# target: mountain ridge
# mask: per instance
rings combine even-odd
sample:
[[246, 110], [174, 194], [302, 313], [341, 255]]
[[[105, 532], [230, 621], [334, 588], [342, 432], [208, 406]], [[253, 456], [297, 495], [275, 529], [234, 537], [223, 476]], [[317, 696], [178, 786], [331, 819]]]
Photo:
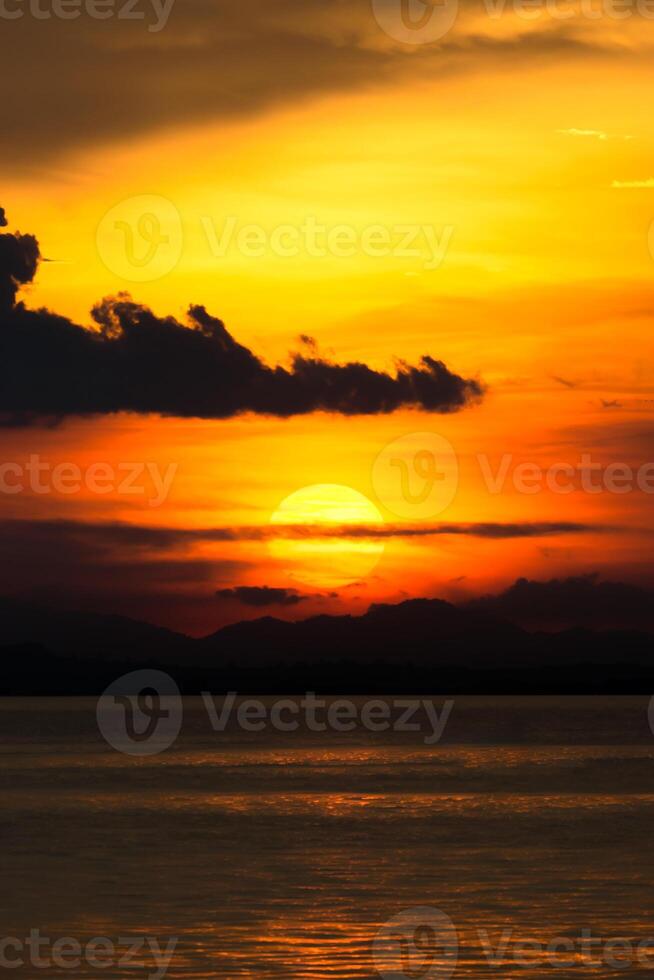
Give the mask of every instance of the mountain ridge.
[[555, 632], [529, 631], [485, 611], [454, 605], [442, 599], [410, 599], [397, 604], [376, 603], [360, 616], [321, 614], [292, 622], [268, 616], [229, 625], [198, 639], [125, 617], [53, 609], [0, 597], [0, 650], [4, 661], [0, 693], [98, 693], [120, 673], [147, 667], [170, 671], [184, 690], [254, 687], [262, 691], [320, 687], [338, 690], [371, 690], [415, 684], [421, 690], [437, 682], [483, 691], [485, 685], [503, 682], [511, 689], [518, 683], [566, 690], [571, 677], [574, 691], [605, 689], [608, 694], [628, 681], [637, 690], [654, 681], [654, 635], [636, 630], [594, 631], [582, 626]]

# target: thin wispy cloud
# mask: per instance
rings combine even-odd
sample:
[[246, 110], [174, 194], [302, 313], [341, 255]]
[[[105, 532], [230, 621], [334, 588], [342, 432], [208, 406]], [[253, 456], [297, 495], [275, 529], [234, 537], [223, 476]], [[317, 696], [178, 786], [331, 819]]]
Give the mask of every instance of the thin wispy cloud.
[[439, 523], [435, 524], [352, 524], [330, 523], [281, 524], [195, 528], [151, 527], [121, 523], [97, 523], [70, 521], [32, 521], [10, 520], [0, 522], [0, 544], [6, 539], [31, 539], [58, 546], [65, 542], [83, 546], [98, 556], [127, 549], [136, 549], [139, 553], [171, 551], [199, 542], [224, 542], [321, 539], [410, 539], [452, 535], [494, 539], [509, 539], [592, 533], [612, 533], [623, 529], [612, 526], [572, 521]]
[[578, 388], [579, 382], [556, 375], [552, 375], [552, 380], [553, 380], [562, 386], [569, 389], [573, 389]]
[[654, 177], [645, 179], [639, 180], [631, 180], [625, 181], [617, 180], [613, 180], [611, 187], [615, 189], [654, 189]]
[[608, 134], [602, 131], [571, 128], [569, 129], [557, 129], [556, 132], [560, 134], [580, 137], [595, 138], [604, 141], [608, 140], [609, 138]]
[[252, 608], [265, 608], [271, 606], [292, 607], [311, 600], [322, 600], [326, 598], [336, 598], [335, 592], [329, 595], [321, 593], [303, 593], [294, 588], [263, 586], [252, 586], [241, 585], [228, 588], [217, 589], [215, 595], [218, 602], [228, 602], [233, 601]]
[[624, 135], [610, 134], [602, 130], [573, 128], [566, 129], [557, 129], [556, 132], [560, 134], [576, 137], [596, 139], [601, 141], [616, 140], [631, 140], [635, 138], [631, 135]]

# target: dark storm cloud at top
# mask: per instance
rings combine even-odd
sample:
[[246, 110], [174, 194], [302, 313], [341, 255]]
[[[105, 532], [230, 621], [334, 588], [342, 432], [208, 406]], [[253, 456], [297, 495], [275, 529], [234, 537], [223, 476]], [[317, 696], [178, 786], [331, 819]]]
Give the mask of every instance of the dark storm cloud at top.
[[[611, 49], [601, 48], [594, 37], [568, 37], [566, 23], [551, 24], [542, 33], [532, 30], [504, 38], [479, 37], [467, 23], [466, 10], [484, 9], [476, 0], [461, 3], [456, 28], [435, 45], [404, 46], [394, 43], [376, 23], [370, 0], [278, 0], [251, 0], [246, 5], [222, 0], [174, 0], [165, 23], [159, 13], [166, 0], [132, 0], [129, 18], [119, 16], [127, 0], [115, 0], [108, 19], [94, 19], [81, 9], [76, 19], [38, 18], [29, 13], [29, 0], [7, 0], [6, 7], [20, 17], [0, 20], [3, 41], [0, 74], [4, 91], [13, 93], [0, 101], [0, 128], [5, 136], [2, 165], [5, 171], [39, 170], [54, 158], [73, 150], [141, 136], [173, 126], [235, 120], [323, 95], [356, 92], [415, 76], [433, 79], [467, 70], [478, 71], [481, 64], [533, 64], [534, 59], [559, 59], [599, 55], [624, 56], [617, 44]], [[40, 9], [50, 10], [52, 0], [38, 0]], [[216, 153], [229, 153], [229, 146], [221, 145]]]
[[188, 326], [170, 317], [161, 319], [126, 296], [103, 300], [92, 310], [97, 329], [91, 331], [47, 310], [29, 310], [15, 299], [20, 286], [31, 281], [38, 265], [39, 249], [34, 236], [5, 234], [0, 236], [0, 421], [5, 425], [21, 425], [73, 416], [126, 412], [202, 418], [227, 418], [246, 412], [283, 417], [322, 411], [351, 415], [390, 413], [405, 406], [443, 413], [455, 411], [483, 397], [481, 382], [453, 374], [442, 362], [425, 355], [417, 367], [398, 362], [395, 375], [377, 371], [361, 363], [333, 364], [312, 353], [294, 355], [290, 367], [268, 367], [254, 353], [234, 340], [221, 321], [209, 315], [203, 306], [190, 306]]

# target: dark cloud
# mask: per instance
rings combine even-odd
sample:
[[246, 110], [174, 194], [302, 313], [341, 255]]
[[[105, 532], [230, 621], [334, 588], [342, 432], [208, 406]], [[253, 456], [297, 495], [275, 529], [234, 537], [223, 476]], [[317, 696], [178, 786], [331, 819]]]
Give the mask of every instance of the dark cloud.
[[190, 306], [187, 325], [171, 317], [160, 318], [125, 295], [102, 301], [91, 311], [98, 329], [89, 330], [44, 309], [33, 311], [15, 301], [17, 287], [33, 279], [39, 259], [38, 243], [32, 236], [0, 235], [0, 413], [5, 426], [76, 416], [119, 412], [152, 413], [182, 417], [225, 418], [248, 412], [283, 417], [322, 411], [351, 415], [389, 413], [406, 406], [442, 413], [453, 412], [482, 397], [484, 387], [477, 381], [454, 374], [441, 362], [426, 354], [417, 367], [399, 361], [394, 375], [372, 369], [361, 363], [333, 364], [310, 350], [293, 355], [290, 368], [266, 366], [255, 354], [235, 340], [220, 321], [199, 305]]
[[37, 542], [43, 546], [45, 552], [62, 550], [90, 559], [117, 552], [156, 553], [186, 548], [201, 542], [265, 541], [278, 538], [300, 540], [308, 538], [371, 539], [404, 538], [422, 538], [451, 535], [496, 539], [508, 539], [591, 533], [609, 533], [620, 529], [603, 525], [557, 522], [510, 524], [442, 524], [419, 527], [401, 524], [357, 525], [269, 525], [203, 528], [198, 529], [142, 526], [120, 523], [97, 523], [60, 520], [0, 520], [0, 548], [4, 554], [10, 541], [17, 551], [22, 540], [27, 544]]
[[577, 626], [642, 629], [654, 627], [654, 592], [631, 584], [600, 580], [596, 573], [581, 576], [545, 581], [532, 581], [522, 577], [502, 593], [483, 597], [466, 603], [468, 608], [488, 612], [528, 628], [559, 629]]
[[[5, 319], [10, 316], [13, 308], [18, 290], [22, 284], [30, 283], [36, 272], [40, 255], [37, 241], [32, 235], [8, 234], [0, 234], [0, 327], [4, 326]], [[4, 209], [0, 209], [0, 226], [7, 226]]]
[[312, 598], [320, 598], [320, 596], [313, 596], [301, 593], [294, 589], [264, 586], [236, 586], [232, 588], [225, 588], [216, 591], [216, 597], [220, 600], [234, 600], [242, 604], [253, 607], [282, 606], [286, 607], [295, 606]]
[[[331, 93], [352, 92], [399, 81], [410, 75], [431, 80], [496, 64], [532, 67], [536, 59], [558, 63], [565, 58], [584, 57], [598, 49], [598, 33], [575, 23], [575, 37], [567, 22], [553, 23], [549, 16], [516, 36], [501, 37], [479, 36], [479, 5], [475, 2], [461, 3], [456, 28], [436, 44], [421, 47], [396, 45], [376, 23], [370, 0], [281, 0], [273, 5], [267, 0], [251, 0], [246, 5], [223, 0], [177, 0], [165, 25], [152, 0], [133, 0], [128, 17], [118, 15], [127, 2], [116, 0], [110, 19], [96, 20], [83, 11], [77, 19], [38, 19], [30, 15], [25, 0], [14, 0], [9, 9], [24, 10], [21, 18], [3, 21], [3, 45], [0, 72], [4, 92], [12, 92], [0, 104], [0, 129], [13, 137], [3, 144], [3, 166], [23, 172], [71, 150], [175, 126], [235, 119]], [[635, 58], [632, 48], [613, 43], [612, 51]], [[41, 7], [50, 8], [52, 0], [43, 0]]]
[[[0, 520], [0, 595], [17, 596], [93, 611], [118, 612], [173, 626], [181, 624], [186, 631], [196, 633], [211, 629], [229, 607], [229, 600], [251, 609], [277, 605], [281, 608], [302, 608], [305, 601], [338, 598], [335, 593], [315, 594], [268, 586], [232, 586], [228, 584], [252, 576], [256, 568], [250, 561], [231, 559], [227, 548], [214, 558], [196, 556], [193, 545], [206, 541], [263, 540], [286, 529], [273, 527], [189, 529], [145, 527], [114, 523], [80, 523], [72, 521]], [[556, 629], [577, 626], [654, 629], [654, 590], [600, 579], [595, 575], [538, 582], [521, 578], [503, 593], [470, 600], [462, 605], [531, 629]], [[515, 535], [516, 525], [493, 527], [493, 538]], [[530, 525], [524, 529], [539, 535], [548, 532], [548, 527]], [[466, 533], [476, 535], [488, 526], [469, 525]], [[445, 535], [452, 529], [443, 524], [430, 532]], [[403, 535], [402, 527], [379, 530]], [[568, 533], [564, 525], [556, 525], [556, 534]], [[457, 525], [454, 533], [464, 533], [464, 526]], [[347, 534], [357, 529], [340, 529]], [[361, 582], [351, 588], [361, 590]]]
[[[296, 524], [247, 527], [214, 528], [187, 532], [200, 539], [217, 541], [264, 540], [279, 538], [295, 540], [322, 538], [357, 539], [416, 539], [450, 535], [502, 540], [596, 533], [614, 533], [625, 529], [618, 526], [559, 521], [555, 522], [489, 523], [447, 523], [431, 525], [387, 524]], [[163, 536], [179, 532], [162, 530]], [[157, 530], [147, 529], [146, 533], [157, 534]]]
[[[115, 613], [183, 629], [190, 633], [207, 632], [221, 621], [213, 593], [218, 582], [242, 579], [254, 571], [248, 562], [227, 557], [206, 558], [189, 555], [182, 547], [176, 551], [165, 547], [164, 539], [149, 535], [146, 528], [109, 525], [86, 525], [65, 521], [0, 521], [0, 594], [91, 612]], [[0, 615], [0, 638], [4, 624]]]
[[301, 334], [298, 338], [299, 343], [315, 352], [318, 348], [318, 345], [316, 339], [306, 334]]
[[[88, 608], [142, 615], [146, 607], [152, 620], [174, 622], [171, 597], [177, 596], [181, 604], [192, 602], [192, 597], [202, 597], [202, 604], [211, 599], [214, 609], [230, 599], [251, 607], [277, 604], [282, 607], [298, 606], [307, 599], [323, 599], [336, 597], [268, 587], [231, 586], [227, 584], [253, 574], [251, 562], [230, 557], [228, 543], [238, 541], [264, 541], [277, 536], [299, 538], [314, 535], [361, 538], [382, 538], [415, 536], [417, 529], [386, 525], [375, 528], [332, 527], [318, 528], [272, 526], [193, 529], [142, 526], [118, 523], [87, 523], [63, 520], [0, 520], [0, 593], [50, 600], [56, 598]], [[488, 526], [441, 525], [425, 529], [425, 542], [431, 534], [464, 534], [488, 536]], [[566, 525], [526, 525], [520, 536], [573, 533]], [[198, 557], [193, 547], [204, 542], [225, 543], [227, 547], [214, 558]], [[516, 537], [516, 526], [492, 526], [492, 538]], [[185, 627], [192, 632], [199, 628], [190, 615]], [[211, 607], [205, 605], [201, 616], [211, 622]], [[163, 596], [165, 609], [156, 609]], [[226, 583], [216, 594], [216, 583]], [[574, 533], [582, 528], [573, 524]]]
[[556, 375], [552, 375], [552, 379], [561, 385], [569, 389], [574, 389], [578, 387], [578, 382]]
[[186, 535], [173, 529], [154, 529], [125, 524], [99, 524], [52, 520], [2, 520], [0, 524], [0, 549], [3, 555], [3, 572], [6, 583], [18, 577], [18, 569], [24, 570], [24, 581], [46, 579], [55, 582], [60, 574], [80, 573], [83, 581], [86, 574], [118, 589], [125, 585], [124, 577], [131, 568], [130, 579], [133, 585], [146, 565], [161, 583], [166, 578], [169, 583], [209, 581], [212, 570], [234, 572], [247, 566], [239, 561], [214, 561], [202, 559], [188, 559], [179, 551], [196, 539], [192, 532]]
[[[359, 45], [347, 29], [347, 9], [341, 6], [342, 27], [314, 22], [325, 17], [325, 5], [313, 0], [281, 0], [273, 9], [263, 0], [242, 5], [223, 0], [185, 0], [173, 3], [171, 15], [162, 30], [150, 30], [159, 20], [151, 0], [134, 0], [132, 13], [144, 15], [139, 21], [115, 17], [99, 21], [84, 15], [75, 20], [36, 20], [27, 13], [20, 19], [3, 22], [3, 35], [13, 41], [4, 44], [0, 75], [6, 92], [18, 76], [22, 84], [0, 105], [0, 127], [14, 136], [3, 147], [3, 165], [30, 165], [72, 149], [146, 133], [178, 123], [189, 125], [216, 120], [231, 120], [324, 93], [346, 91], [381, 81], [405, 57]], [[126, 5], [126, 0], [115, 0], [116, 11]], [[374, 24], [372, 13], [366, 10], [368, 23]]]
[[[34, 522], [3, 522], [0, 526], [0, 540], [4, 559], [0, 571], [0, 593], [50, 601], [57, 599], [77, 607], [144, 615], [143, 611], [148, 605], [167, 604], [173, 598], [210, 595], [216, 580], [247, 574], [249, 563], [236, 560], [197, 558], [181, 555], [151, 553], [135, 545], [125, 546], [119, 534], [112, 543], [109, 535], [75, 533], [69, 526]], [[158, 618], [166, 618], [169, 609], [159, 610]]]
[[[533, 522], [511, 523], [488, 523], [451, 523], [421, 526], [393, 525], [374, 525], [350, 527], [346, 526], [334, 529], [328, 527], [324, 528], [324, 536], [345, 536], [357, 538], [391, 538], [395, 537], [414, 538], [448, 535], [467, 536], [495, 539], [509, 539], [595, 532], [611, 532], [620, 529], [607, 526], [599, 526], [574, 522]], [[296, 530], [292, 525], [282, 530], [286, 536], [312, 536], [315, 530], [310, 527]], [[323, 536], [323, 529], [318, 529], [318, 534]]]
[[6, 227], [8, 223], [6, 218], [4, 209], [0, 206], [0, 227]]

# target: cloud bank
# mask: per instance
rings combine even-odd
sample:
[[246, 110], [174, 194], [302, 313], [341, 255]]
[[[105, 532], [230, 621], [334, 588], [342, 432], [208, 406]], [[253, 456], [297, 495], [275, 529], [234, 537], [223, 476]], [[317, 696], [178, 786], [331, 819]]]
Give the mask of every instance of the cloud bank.
[[[581, 16], [556, 20], [542, 3], [527, 22], [507, 2], [500, 33], [486, 6], [476, 0], [461, 0], [453, 29], [433, 44], [404, 45], [387, 34], [376, 20], [371, 0], [281, 0], [273, 5], [267, 0], [239, 4], [223, 0], [186, 0], [169, 5], [165, 0], [109, 0], [106, 19], [98, 20], [83, 13], [71, 20], [51, 15], [52, 0], [41, 0], [47, 19], [31, 17], [27, 2], [12, 0], [7, 7], [20, 16], [2, 24], [9, 41], [3, 46], [0, 72], [5, 92], [12, 92], [0, 106], [0, 126], [13, 136], [3, 144], [3, 166], [24, 175], [26, 169], [37, 170], [73, 151], [166, 130], [171, 127], [236, 121], [333, 94], [352, 93], [403, 83], [404, 79], [433, 80], [509, 65], [532, 71], [535, 64], [603, 57], [634, 60], [641, 48], [645, 65], [649, 65], [652, 22], [638, 17], [630, 36], [617, 37], [612, 27]], [[400, 3], [387, 3], [400, 19]], [[168, 6], [168, 19], [155, 9]]]
[[269, 367], [251, 351], [236, 341], [220, 320], [210, 315], [203, 305], [191, 305], [186, 325], [171, 317], [161, 318], [124, 294], [101, 301], [91, 312], [97, 328], [89, 330], [45, 309], [31, 310], [15, 300], [19, 287], [33, 280], [40, 257], [38, 242], [32, 235], [0, 234], [0, 415], [3, 425], [28, 424], [50, 419], [122, 412], [219, 419], [246, 413], [285, 417], [323, 411], [347, 415], [387, 414], [403, 407], [441, 413], [454, 412], [482, 398], [484, 386], [477, 380], [464, 378], [450, 371], [443, 362], [425, 354], [416, 367], [398, 360], [395, 374], [378, 371], [358, 362], [335, 364], [322, 358], [310, 349], [292, 356], [290, 367]]
[[468, 608], [493, 614], [527, 628], [558, 629], [583, 626], [612, 628], [648, 629], [654, 627], [654, 593], [649, 589], [622, 582], [601, 581], [596, 573], [538, 582], [521, 577], [504, 592], [473, 600], [466, 604]]
[[322, 598], [322, 596], [304, 594], [295, 589], [280, 587], [263, 586], [238, 586], [216, 590], [216, 598], [220, 601], [228, 601], [232, 600], [253, 608], [263, 608], [273, 606], [289, 607], [296, 606], [313, 598]]

